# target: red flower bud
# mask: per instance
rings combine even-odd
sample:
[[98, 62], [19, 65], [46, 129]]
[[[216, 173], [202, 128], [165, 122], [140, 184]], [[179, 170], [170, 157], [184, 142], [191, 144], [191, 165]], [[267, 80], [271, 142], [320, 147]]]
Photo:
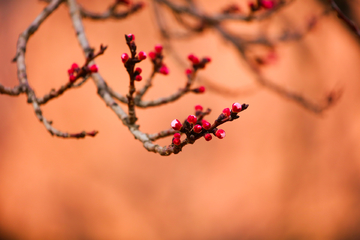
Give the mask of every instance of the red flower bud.
[[147, 56], [145, 52], [141, 51], [142, 52], [139, 52], [138, 56], [139, 60], [143, 60], [146, 59]]
[[204, 108], [200, 105], [196, 105], [195, 108], [196, 111], [202, 111], [203, 109]]
[[138, 67], [134, 70], [138, 73], [141, 74], [142, 70], [142, 69]]
[[188, 75], [192, 74], [193, 71], [190, 69], [186, 69], [185, 71], [186, 75]]
[[204, 135], [204, 137], [206, 141], [210, 141], [212, 139], [212, 135], [208, 133]]
[[205, 130], [209, 130], [211, 126], [211, 124], [207, 121], [203, 119], [202, 122], [202, 126]]
[[156, 56], [156, 53], [154, 52], [149, 52], [149, 55], [150, 59], [155, 60]]
[[128, 61], [129, 57], [127, 53], [123, 53], [121, 56], [122, 62], [125, 63]]
[[197, 117], [193, 115], [189, 115], [187, 119], [188, 122], [194, 124], [198, 123], [197, 122]]
[[163, 46], [159, 44], [155, 46], [155, 52], [160, 53], [162, 52], [163, 48]]
[[195, 57], [195, 55], [193, 54], [189, 54], [188, 57], [188, 59], [192, 62]]
[[68, 69], [68, 73], [69, 75], [74, 73], [74, 69], [73, 68], [69, 68], [71, 69]]
[[69, 77], [69, 81], [71, 82], [75, 82], [76, 78], [77, 77], [71, 74]]
[[95, 65], [90, 66], [89, 71], [90, 69], [90, 72], [94, 73], [98, 72], [98, 68], [97, 65], [93, 64]]
[[224, 108], [222, 113], [227, 117], [229, 117], [231, 113], [231, 112], [229, 108], [225, 108], [225, 110]]
[[136, 81], [141, 81], [142, 79], [143, 78], [139, 75], [138, 74], [135, 78]]
[[74, 70], [79, 68], [78, 64], [77, 63], [73, 63], [71, 67], [71, 69], [73, 69]]
[[218, 129], [215, 134], [219, 139], [223, 139], [225, 136], [226, 135], [224, 130], [222, 129]]
[[171, 123], [171, 127], [175, 130], [180, 130], [182, 128], [182, 124], [181, 123], [178, 119], [174, 119]]
[[180, 138], [173, 138], [172, 142], [173, 142], [174, 145], [180, 145], [181, 143], [181, 142]]
[[211, 58], [209, 57], [204, 57], [204, 61], [207, 63], [211, 62]]
[[205, 91], [205, 87], [204, 86], [200, 86], [198, 89], [199, 94], [200, 93], [204, 93]]
[[202, 130], [202, 126], [197, 124], [197, 126], [196, 124], [193, 128], [195, 133], [200, 133]]
[[163, 64], [159, 70], [159, 73], [166, 75], [168, 75], [169, 74], [169, 70], [165, 64]]
[[194, 56], [192, 60], [191, 60], [194, 65], [201, 63], [200, 62], [199, 58], [195, 56]]
[[275, 4], [274, 0], [261, 0], [260, 3], [263, 8], [268, 9], [272, 9], [275, 5]]
[[179, 138], [180, 140], [181, 134], [179, 133], [175, 133], [174, 136], [174, 138]]
[[233, 103], [232, 106], [232, 110], [234, 113], [238, 113], [238, 112], [242, 111], [242, 105], [236, 102], [237, 103]]
[[130, 41], [134, 41], [135, 40], [135, 36], [132, 34], [128, 34], [127, 36]]

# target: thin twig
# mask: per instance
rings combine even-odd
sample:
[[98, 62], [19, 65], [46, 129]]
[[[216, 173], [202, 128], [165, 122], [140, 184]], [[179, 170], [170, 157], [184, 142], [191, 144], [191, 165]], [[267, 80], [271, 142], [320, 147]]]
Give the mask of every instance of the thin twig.
[[23, 87], [19, 85], [20, 86], [15, 86], [14, 88], [6, 87], [0, 84], [0, 94], [5, 94], [11, 96], [17, 96], [21, 94], [26, 92], [26, 87]]
[[360, 37], [360, 30], [358, 26], [349, 18], [345, 15], [337, 5], [334, 0], [329, 0], [330, 4], [333, 9], [337, 14], [337, 15], [342, 21], [348, 25], [353, 32], [359, 37]]
[[[340, 96], [340, 91], [332, 91], [332, 93], [326, 96], [324, 103], [315, 103], [298, 93], [290, 91], [264, 78], [260, 73], [258, 69], [246, 55], [245, 53], [248, 45], [258, 44], [272, 47], [279, 42], [287, 42], [291, 40], [299, 40], [308, 32], [312, 29], [319, 18], [329, 13], [329, 8], [325, 9], [323, 13], [310, 21], [303, 33], [286, 31], [275, 40], [271, 40], [264, 36], [261, 36], [254, 39], [245, 39], [241, 36], [235, 36], [231, 34], [220, 25], [225, 19], [228, 20], [232, 18], [233, 14], [225, 14], [225, 16], [231, 15], [231, 17], [218, 17], [223, 15], [217, 15], [216, 17], [203, 14], [201, 10], [192, 5], [192, 7], [175, 4], [167, 0], [153, 0], [156, 2], [166, 5], [172, 12], [175, 16], [180, 15], [180, 17], [177, 17], [178, 23], [191, 32], [196, 32], [197, 29], [187, 25], [182, 19], [182, 16], [188, 15], [196, 18], [200, 22], [207, 22], [208, 27], [215, 29], [223, 38], [233, 44], [241, 57], [247, 64], [254, 74], [254, 78], [256, 82], [285, 98], [293, 101], [305, 108], [315, 113], [321, 113], [333, 105]], [[261, 20], [269, 17], [274, 13], [281, 9], [292, 1], [282, 1], [272, 9], [266, 11], [258, 15], [253, 13], [248, 16], [250, 18], [242, 18], [237, 14], [237, 19], [246, 21]], [[169, 36], [166, 25], [160, 17], [156, 17], [162, 36], [169, 41]], [[159, 10], [155, 7], [156, 14], [159, 14]]]
[[52, 122], [47, 120], [43, 115], [35, 93], [30, 86], [28, 82], [27, 75], [25, 60], [25, 55], [27, 43], [30, 37], [37, 31], [40, 26], [49, 15], [58, 8], [61, 3], [63, 3], [63, 0], [52, 0], [36, 18], [25, 31], [21, 33], [18, 39], [17, 46], [16, 56], [14, 59], [17, 63], [18, 73], [18, 77], [21, 87], [21, 91], [25, 91], [28, 97], [28, 102], [32, 104], [34, 108], [35, 114], [39, 120], [43, 123], [45, 127], [50, 133], [50, 134], [65, 138], [82, 138], [86, 136], [95, 136], [97, 133], [97, 131], [76, 133], [74, 134], [62, 132], [58, 130], [52, 126]]
[[102, 13], [95, 13], [87, 10], [81, 6], [79, 6], [80, 12], [82, 17], [84, 18], [88, 18], [92, 20], [98, 20], [115, 19], [117, 20], [126, 18], [130, 15], [135, 13], [142, 9], [144, 5], [143, 3], [136, 3], [131, 5], [129, 9], [120, 12], [116, 12], [116, 6], [119, 4], [115, 2], [114, 4], [110, 5], [106, 11]]

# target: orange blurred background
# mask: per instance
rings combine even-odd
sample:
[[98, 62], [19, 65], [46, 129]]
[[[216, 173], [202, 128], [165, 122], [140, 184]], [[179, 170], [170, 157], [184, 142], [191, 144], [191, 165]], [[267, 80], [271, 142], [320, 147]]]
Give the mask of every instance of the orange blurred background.
[[[229, 88], [252, 88], [252, 94], [235, 96], [218, 95], [210, 91], [203, 95], [191, 94], [174, 103], [161, 107], [138, 110], [140, 130], [152, 133], [168, 128], [174, 118], [183, 119], [193, 112], [194, 105], [199, 104], [214, 110], [208, 119], [213, 121], [224, 107], [230, 107], [233, 102], [250, 103], [249, 109], [242, 113], [240, 119], [224, 125], [227, 136], [223, 140], [215, 139], [209, 142], [202, 140], [184, 148], [181, 154], [164, 157], [146, 151], [96, 93], [96, 88], [91, 79], [81, 88], [68, 91], [61, 97], [43, 106], [44, 117], [54, 121], [54, 127], [66, 132], [99, 130], [97, 137], [80, 140], [53, 138], [35, 116], [32, 106], [26, 103], [26, 96], [14, 97], [0, 95], [0, 233], [1, 239], [360, 239], [360, 144], [360, 51], [358, 39], [332, 14], [323, 18], [302, 40], [280, 44], [277, 49], [278, 61], [261, 69], [267, 78], [316, 101], [320, 101], [330, 89], [343, 88], [343, 95], [339, 102], [320, 117], [256, 84], [233, 48], [211, 30], [192, 40], [175, 42], [175, 47], [184, 59], [188, 53], [211, 57], [213, 61], [200, 75]], [[83, 63], [84, 58], [74, 33], [66, 6], [62, 5], [29, 41], [26, 56], [29, 82], [39, 97], [65, 83], [68, 79], [67, 70], [73, 62]], [[101, 43], [110, 46], [105, 54], [97, 59], [100, 71], [110, 86], [124, 94], [127, 90], [127, 76], [119, 58], [121, 54], [128, 51], [123, 34], [134, 33], [139, 50], [150, 51], [161, 39], [155, 24], [151, 2], [146, 2], [147, 8], [125, 20], [94, 21], [84, 20], [85, 29], [91, 45], [97, 49]], [[24, 0], [10, 1], [0, 1], [0, 83], [6, 86], [18, 85], [16, 64], [10, 63], [15, 54], [17, 37], [31, 23], [44, 7], [45, 3]], [[170, 76], [157, 76], [146, 100], [167, 95], [182, 86], [185, 80], [184, 71], [169, 55], [164, 59], [170, 69]], [[273, 24], [288, 24], [300, 30], [307, 18], [320, 8], [313, 0], [297, 1], [286, 8]], [[81, 4], [94, 11], [104, 11], [112, 0], [81, 0]], [[209, 11], [213, 11], [229, 1], [204, 0], [199, 2]], [[140, 64], [146, 77], [152, 66], [148, 60]], [[171, 138], [159, 141], [161, 145], [169, 145]]]

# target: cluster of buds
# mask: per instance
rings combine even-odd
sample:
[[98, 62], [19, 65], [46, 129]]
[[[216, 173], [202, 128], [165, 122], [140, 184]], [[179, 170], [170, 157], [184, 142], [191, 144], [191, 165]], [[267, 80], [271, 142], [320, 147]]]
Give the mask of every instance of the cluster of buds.
[[95, 54], [93, 48], [88, 54], [85, 64], [81, 67], [76, 63], [73, 63], [68, 71], [69, 79], [70, 83], [74, 83], [77, 79], [87, 77], [85, 76], [89, 74], [98, 72], [98, 66], [94, 64], [90, 66], [89, 67], [89, 63], [97, 57], [103, 54], [107, 48], [107, 46], [103, 46], [101, 43], [99, 51]]
[[261, 9], [270, 9], [274, 8], [277, 4], [275, 0], [258, 0], [254, 3], [255, 2], [251, 2], [249, 5], [251, 11], [253, 12], [257, 11]]
[[77, 63], [73, 63], [70, 69], [68, 69], [69, 79], [69, 80], [72, 84], [74, 82], [81, 77], [85, 77], [86, 75], [90, 73], [94, 73], [98, 72], [98, 68], [96, 64], [89, 66], [87, 66], [80, 68]]
[[190, 60], [192, 64], [192, 66], [195, 72], [198, 69], [204, 69], [207, 63], [211, 62], [211, 58], [209, 57], [205, 57], [200, 60], [198, 57], [193, 54], [189, 54], [191, 55], [188, 55], [188, 60]]
[[142, 80], [142, 76], [140, 74], [142, 73], [142, 69], [138, 67], [137, 67], [134, 72], [134, 76], [136, 81], [141, 81]]
[[163, 63], [163, 59], [164, 57], [162, 53], [163, 49], [163, 46], [159, 44], [158, 44], [154, 47], [154, 51], [150, 51], [149, 53], [149, 57], [154, 65], [154, 72], [156, 72], [160, 73], [164, 75], [168, 75], [169, 73], [169, 68]]
[[[188, 61], [189, 59], [192, 64], [192, 69], [189, 68], [185, 70], [185, 74], [190, 78], [195, 74], [198, 69], [204, 69], [206, 65], [207, 64], [211, 62], [211, 58], [209, 57], [205, 57], [200, 60], [198, 57], [193, 54], [189, 54], [188, 57]], [[206, 89], [205, 89], [204, 85], [199, 87], [191, 90], [195, 93], [204, 93]]]
[[132, 34], [129, 34], [125, 35], [126, 42], [131, 52], [131, 58], [127, 53], [123, 53], [121, 56], [121, 59], [125, 66], [126, 67], [133, 65], [140, 62], [141, 61], [146, 59], [147, 58], [147, 54], [143, 51], [140, 51], [137, 56], [136, 53], [136, 49], [135, 40], [135, 36]]
[[138, 81], [142, 81], [142, 77], [140, 74], [142, 73], [142, 69], [138, 67], [134, 70], [134, 67], [136, 63], [138, 63], [147, 58], [147, 54], [143, 51], [140, 51], [136, 56], [136, 52], [135, 37], [133, 34], [129, 34], [125, 35], [126, 42], [131, 52], [131, 56], [130, 56], [126, 53], [121, 54], [121, 59], [125, 67], [132, 78], [132, 80]]
[[179, 133], [175, 133], [173, 137], [172, 142], [173, 144], [178, 146], [179, 145], [181, 144], [181, 140], [180, 137], [181, 139], [181, 134]]
[[75, 82], [75, 81], [77, 78], [78, 74], [80, 70], [80, 69], [77, 63], [74, 63], [72, 64], [70, 69], [68, 69], [69, 79], [70, 82]]
[[[183, 145], [190, 143], [191, 144], [195, 142], [198, 138], [204, 137], [206, 141], [210, 141], [213, 135], [220, 139], [222, 139], [227, 135], [223, 129], [219, 129], [218, 126], [228, 121], [232, 121], [239, 118], [238, 113], [248, 108], [248, 104], [233, 103], [231, 108], [225, 108], [212, 125], [206, 120], [203, 118], [211, 112], [210, 108], [203, 112], [203, 108], [200, 104], [195, 106], [195, 115], [189, 115], [183, 123], [177, 119], [174, 119], [171, 123], [171, 127], [178, 132], [174, 134], [172, 142], [175, 147], [180, 151]], [[181, 141], [180, 137], [180, 133], [186, 134], [186, 140]]]

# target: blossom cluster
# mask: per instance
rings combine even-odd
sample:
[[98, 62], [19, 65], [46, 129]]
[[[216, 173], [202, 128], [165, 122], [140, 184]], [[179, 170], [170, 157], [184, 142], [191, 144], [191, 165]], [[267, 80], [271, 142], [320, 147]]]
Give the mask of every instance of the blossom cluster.
[[162, 52], [163, 50], [163, 46], [159, 44], [157, 44], [156, 46], [155, 44], [154, 50], [149, 52], [149, 56], [154, 65], [154, 69], [155, 71], [164, 75], [168, 75], [169, 73], [169, 68], [163, 63], [163, 59], [164, 57]]
[[[212, 135], [213, 135], [222, 140], [226, 135], [225, 130], [218, 128], [218, 126], [228, 121], [232, 121], [235, 119], [239, 118], [238, 113], [248, 108], [248, 104], [242, 104], [235, 102], [237, 103], [233, 103], [231, 109], [226, 107], [214, 122], [213, 125], [203, 118], [211, 112], [210, 108], [203, 112], [203, 108], [200, 104], [195, 106], [195, 115], [189, 115], [186, 120], [182, 122], [178, 119], [174, 119], [171, 123], [171, 127], [178, 132], [174, 134], [172, 142], [173, 145], [179, 147], [181, 150], [182, 144], [193, 143], [198, 139], [202, 137], [207, 141], [212, 140]], [[181, 133], [186, 135], [186, 139], [181, 142]]]
[[[175, 93], [159, 100], [143, 101], [142, 97], [152, 85], [152, 80], [157, 72], [167, 76], [169, 73], [169, 69], [163, 61], [163, 46], [159, 44], [155, 45], [154, 49], [148, 53], [141, 51], [137, 53], [137, 47], [135, 43], [135, 36], [132, 34], [126, 34], [125, 39], [131, 53], [121, 53], [121, 61], [130, 77], [129, 91], [125, 98], [120, 97], [117, 99], [128, 105], [128, 114], [125, 123], [135, 129], [139, 127], [136, 123], [138, 119], [136, 112], [136, 107], [157, 106], [165, 103], [174, 101], [189, 92], [198, 93], [205, 93], [205, 87], [201, 86], [194, 88], [192, 87], [197, 71], [205, 68], [207, 64], [211, 62], [211, 57], [206, 57], [200, 58], [194, 54], [189, 54], [187, 57], [191, 64], [189, 68], [185, 70], [186, 78], [185, 86], [181, 88]], [[239, 118], [238, 113], [248, 108], [247, 104], [232, 103], [231, 109], [226, 107], [212, 124], [203, 117], [211, 113], [210, 109], [205, 110], [201, 105], [195, 105], [195, 115], [190, 115], [182, 122], [176, 119], [171, 122], [172, 131], [164, 135], [159, 133], [154, 139], [171, 135], [175, 129], [176, 133], [173, 136], [172, 142], [169, 146], [157, 151], [163, 155], [175, 154], [180, 152], [185, 145], [194, 143], [198, 139], [203, 138], [207, 141], [211, 141], [214, 136], [222, 140], [226, 135], [225, 131], [218, 127], [224, 123]], [[92, 51], [87, 57], [85, 64], [80, 68], [78, 64], [73, 63], [68, 71], [70, 82], [69, 86], [81, 77], [84, 78], [89, 74], [98, 72], [98, 66], [89, 64], [95, 58], [103, 53], [107, 48], [101, 45], [100, 50], [96, 55]], [[148, 58], [148, 56], [153, 65], [153, 71], [145, 84], [141, 89], [137, 91], [135, 82], [144, 79], [141, 75], [143, 70], [135, 65]], [[181, 140], [182, 135], [186, 136], [185, 140]], [[91, 132], [86, 134], [91, 136]]]
[[98, 68], [97, 65], [85, 66], [81, 68], [79, 66], [77, 63], [73, 63], [70, 69], [68, 69], [69, 79], [69, 80], [71, 83], [75, 82], [78, 78], [83, 77], [90, 73], [94, 73], [98, 72]]

